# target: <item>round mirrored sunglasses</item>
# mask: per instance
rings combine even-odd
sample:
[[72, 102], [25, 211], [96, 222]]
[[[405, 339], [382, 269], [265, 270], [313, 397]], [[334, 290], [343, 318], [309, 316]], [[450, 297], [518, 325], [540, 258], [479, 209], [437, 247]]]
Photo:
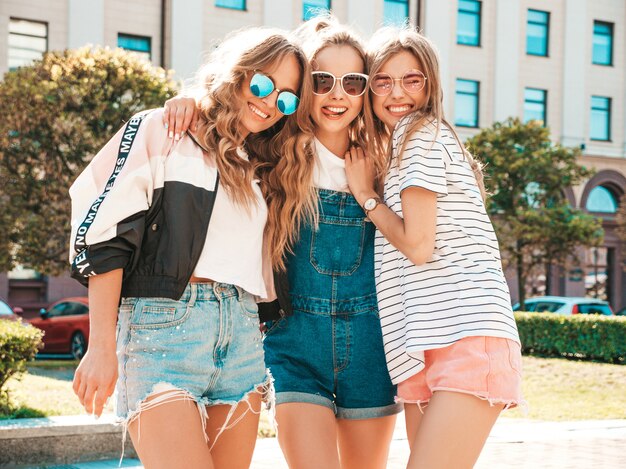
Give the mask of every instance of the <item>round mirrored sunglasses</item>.
[[368, 75], [361, 73], [348, 73], [340, 77], [337, 77], [328, 72], [322, 71], [312, 72], [313, 84], [313, 93], [322, 96], [330, 93], [335, 87], [338, 80], [342, 89], [345, 94], [349, 96], [356, 97], [363, 95], [366, 90], [368, 78]]
[[277, 89], [272, 79], [267, 75], [256, 70], [250, 81], [250, 90], [254, 96], [261, 98], [265, 98], [275, 91], [278, 93], [277, 96], [276, 106], [282, 114], [287, 115], [293, 114], [297, 109], [299, 104], [299, 100], [298, 96], [291, 92]]
[[370, 80], [370, 88], [373, 93], [379, 96], [385, 96], [391, 93], [395, 85], [395, 83], [399, 81], [406, 92], [410, 94], [415, 94], [419, 92], [424, 88], [427, 78], [422, 71], [412, 69], [405, 72], [401, 78], [394, 78], [390, 75], [386, 73], [378, 73]]

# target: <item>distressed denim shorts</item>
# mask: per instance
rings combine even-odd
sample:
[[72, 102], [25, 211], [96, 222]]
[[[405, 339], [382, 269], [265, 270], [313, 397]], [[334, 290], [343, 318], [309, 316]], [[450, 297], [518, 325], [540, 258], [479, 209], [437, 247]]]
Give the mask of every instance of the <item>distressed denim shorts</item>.
[[292, 402], [311, 403], [328, 407], [341, 419], [368, 419], [392, 415], [401, 411], [402, 406], [394, 402], [396, 388], [392, 383], [386, 366], [374, 279], [374, 225], [366, 220], [363, 210], [351, 194], [320, 189], [318, 193], [319, 222], [315, 227], [308, 223], [302, 226], [292, 254], [287, 257], [289, 291], [294, 314], [276, 321], [268, 322], [264, 345], [267, 365], [273, 377], [277, 404]]
[[128, 421], [141, 411], [146, 397], [166, 391], [180, 392], [184, 398], [195, 400], [202, 412], [205, 406], [220, 404], [235, 404], [246, 399], [247, 394], [268, 383], [258, 318], [257, 306], [252, 295], [235, 286], [218, 283], [190, 283], [178, 301], [165, 298], [123, 298], [120, 306], [117, 330], [117, 348], [119, 375], [116, 387], [116, 414], [118, 418]]

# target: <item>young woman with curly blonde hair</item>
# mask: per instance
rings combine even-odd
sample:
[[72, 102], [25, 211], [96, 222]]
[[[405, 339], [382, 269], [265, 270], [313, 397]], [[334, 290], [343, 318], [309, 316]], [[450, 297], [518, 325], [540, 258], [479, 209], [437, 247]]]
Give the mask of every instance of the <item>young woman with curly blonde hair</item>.
[[[90, 347], [75, 373], [74, 390], [87, 411], [100, 415], [104, 404], [115, 388], [116, 414], [125, 424], [145, 468], [247, 468], [251, 462], [263, 392], [271, 386], [265, 367], [255, 299], [272, 296], [271, 264], [278, 261], [308, 199], [294, 196], [301, 188], [301, 170], [307, 157], [301, 141], [308, 131], [307, 107], [311, 88], [309, 65], [300, 48], [281, 31], [255, 28], [233, 34], [214, 51], [200, 76], [201, 99], [197, 131], [172, 140], [162, 123], [164, 110], [147, 111], [134, 116], [98, 154], [72, 186], [72, 275], [89, 285], [90, 311]], [[278, 170], [287, 185], [279, 196], [286, 202], [269, 213], [264, 197], [272, 191], [265, 182]]]

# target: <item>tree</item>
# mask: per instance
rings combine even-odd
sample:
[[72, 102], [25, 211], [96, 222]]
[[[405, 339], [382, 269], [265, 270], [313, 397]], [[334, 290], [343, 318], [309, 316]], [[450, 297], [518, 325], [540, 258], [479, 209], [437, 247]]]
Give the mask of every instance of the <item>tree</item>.
[[578, 164], [580, 149], [563, 147], [550, 141], [549, 130], [536, 121], [524, 124], [514, 117], [502, 122], [496, 123], [468, 140], [468, 146], [485, 164], [485, 184], [490, 196], [487, 203], [487, 209], [493, 221], [505, 263], [515, 266], [521, 305], [525, 300], [529, 274], [539, 268], [544, 270], [548, 281], [551, 266], [556, 265], [566, 266], [569, 261], [579, 262], [575, 255], [577, 247], [595, 245], [601, 242], [603, 234], [600, 221], [582, 211], [569, 206], [564, 194], [566, 188], [576, 185], [592, 175], [592, 171]]
[[16, 263], [50, 274], [56, 274], [67, 268], [70, 210], [68, 190], [72, 182], [97, 151], [133, 114], [141, 110], [161, 106], [176, 90], [169, 73], [152, 65], [137, 55], [119, 49], [87, 48], [46, 53], [41, 60], [7, 73], [0, 85], [0, 108], [5, 110], [0, 126], [0, 259], [0, 271], [12, 269]]

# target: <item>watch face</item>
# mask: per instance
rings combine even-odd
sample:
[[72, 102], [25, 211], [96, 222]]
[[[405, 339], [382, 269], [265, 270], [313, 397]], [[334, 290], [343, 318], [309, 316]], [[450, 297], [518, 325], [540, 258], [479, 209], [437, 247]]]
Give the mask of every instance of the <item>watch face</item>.
[[367, 210], [372, 210], [377, 204], [377, 203], [376, 199], [372, 198], [368, 199], [367, 199], [364, 204], [364, 208]]

